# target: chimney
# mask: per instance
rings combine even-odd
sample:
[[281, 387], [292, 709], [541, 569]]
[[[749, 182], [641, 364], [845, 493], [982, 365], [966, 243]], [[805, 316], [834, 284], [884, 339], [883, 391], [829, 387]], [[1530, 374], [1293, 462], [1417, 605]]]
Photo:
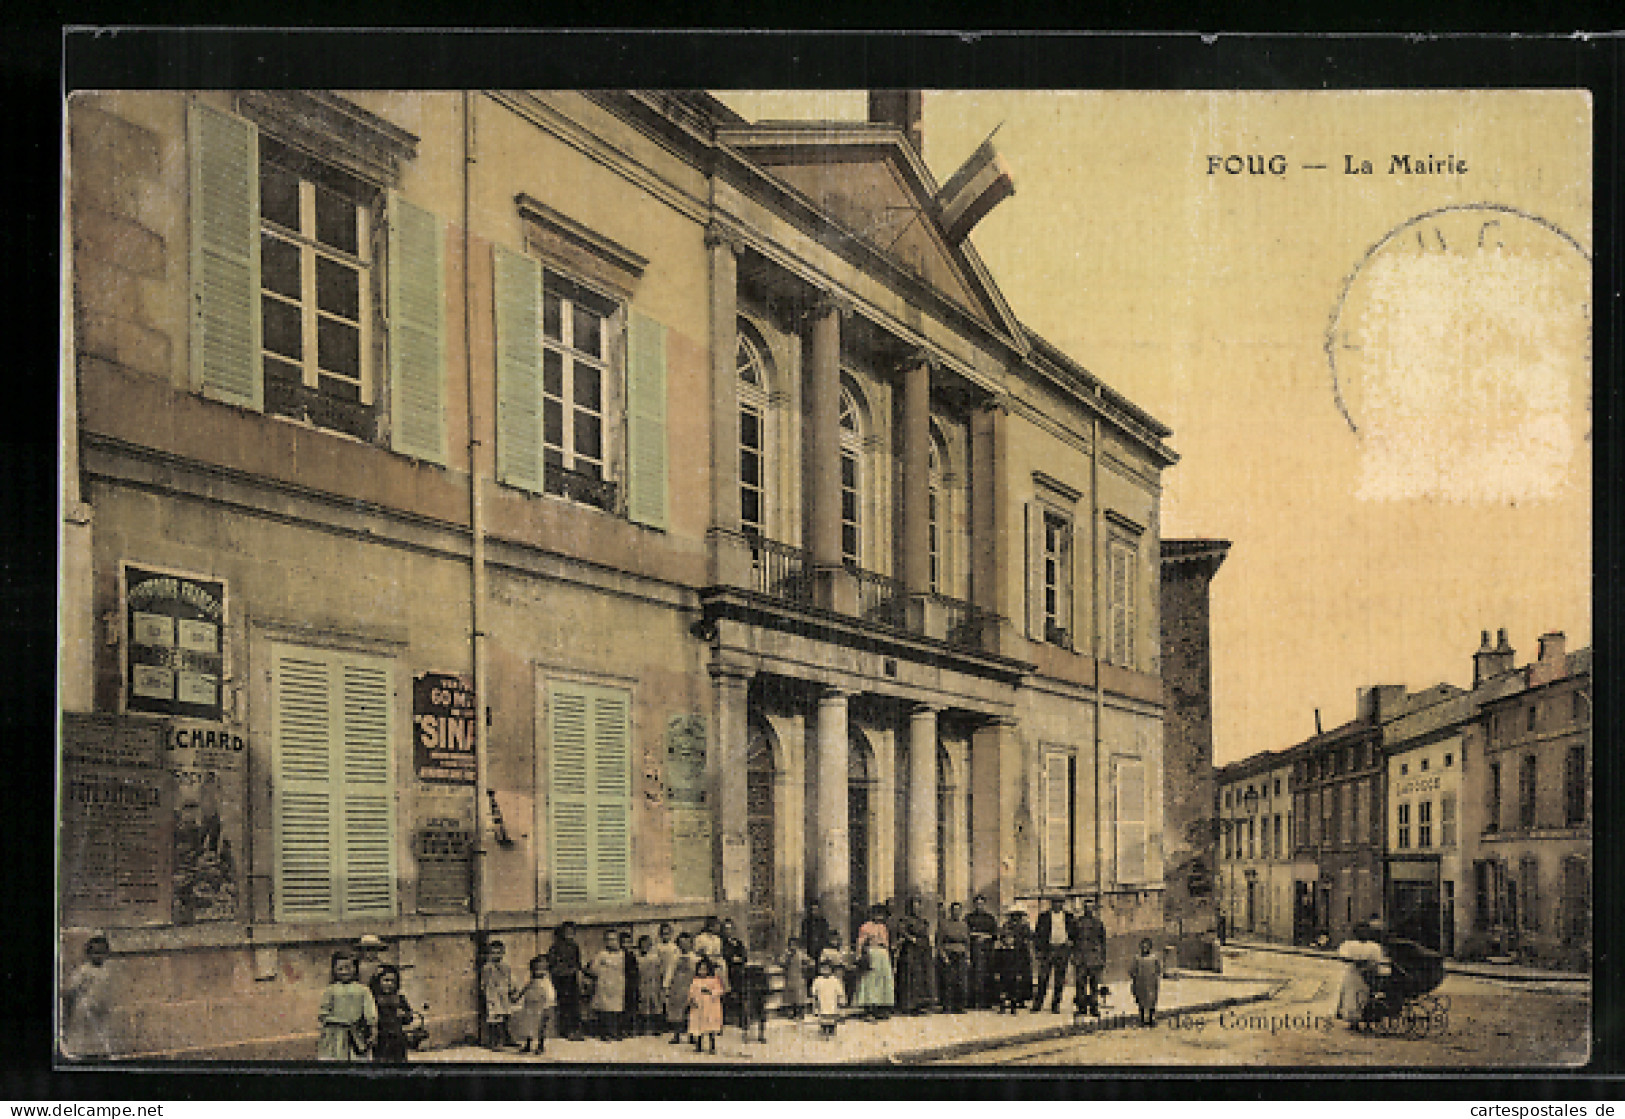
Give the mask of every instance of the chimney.
[[1489, 639], [1489, 630], [1481, 630], [1481, 643], [1479, 648], [1473, 656], [1473, 686], [1475, 690], [1493, 674], [1489, 667], [1493, 661], [1494, 651]]
[[1483, 631], [1480, 650], [1474, 655], [1474, 685], [1475, 689], [1483, 683], [1513, 670], [1515, 657], [1514, 651], [1508, 642], [1506, 628], [1497, 629], [1497, 645], [1492, 649], [1489, 643], [1488, 631]]
[[1539, 654], [1538, 661], [1530, 667], [1530, 687], [1537, 686], [1566, 676], [1567, 667], [1565, 634], [1559, 630], [1541, 635], [1539, 639]]
[[870, 90], [868, 94], [868, 120], [872, 123], [890, 124], [902, 131], [919, 156], [923, 159], [923, 92], [919, 90]]
[[1541, 635], [1539, 639], [1539, 660], [1544, 663], [1562, 660], [1565, 656], [1565, 634], [1561, 631], [1555, 631]]
[[1404, 685], [1377, 685], [1357, 688], [1356, 699], [1356, 719], [1361, 722], [1376, 723], [1381, 722], [1386, 714], [1391, 714], [1399, 708], [1405, 698], [1407, 689]]

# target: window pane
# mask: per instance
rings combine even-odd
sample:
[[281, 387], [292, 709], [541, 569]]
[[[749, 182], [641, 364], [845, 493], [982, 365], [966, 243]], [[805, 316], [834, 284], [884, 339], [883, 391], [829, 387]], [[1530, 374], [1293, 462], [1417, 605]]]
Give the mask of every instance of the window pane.
[[843, 487], [850, 489], [856, 489], [857, 484], [856, 473], [856, 462], [853, 457], [843, 454], [841, 458], [841, 483]]
[[559, 402], [547, 399], [544, 403], [544, 443], [550, 447], [563, 447], [563, 413], [562, 406]]
[[300, 252], [297, 246], [267, 233], [262, 233], [261, 258], [262, 287], [294, 299], [300, 298]]
[[858, 553], [857, 530], [855, 525], [849, 523], [842, 526], [842, 548], [843, 558], [856, 560]]
[[317, 184], [315, 188], [316, 241], [353, 254], [358, 254], [357, 217], [357, 207], [354, 201]]
[[602, 458], [601, 441], [601, 420], [595, 415], [579, 410], [574, 413], [574, 451], [577, 456], [597, 460]]
[[561, 302], [559, 296], [548, 291], [544, 295], [543, 318], [543, 329], [544, 337], [554, 340], [562, 340], [561, 313]]
[[748, 486], [759, 487], [761, 479], [760, 456], [749, 450], [742, 450], [740, 460], [741, 482]]
[[761, 448], [761, 426], [760, 419], [754, 411], [747, 409], [742, 409], [740, 415], [741, 441], [743, 445], [753, 448]]
[[602, 340], [601, 321], [597, 315], [577, 304], [573, 308], [573, 348], [600, 358]]
[[360, 379], [360, 333], [358, 327], [324, 316], [319, 316], [317, 325], [318, 335], [318, 360], [321, 369], [353, 379]]
[[266, 355], [264, 362], [265, 379], [264, 396], [266, 411], [273, 414], [302, 417], [304, 392], [302, 385], [302, 372], [299, 366]]
[[325, 395], [346, 401], [356, 403], [360, 403], [360, 385], [356, 382], [324, 375], [320, 375], [319, 380], [319, 390]]
[[857, 518], [857, 503], [856, 494], [851, 491], [843, 491], [841, 500], [842, 520], [849, 522], [855, 522]]
[[293, 173], [273, 163], [262, 163], [260, 171], [260, 203], [262, 219], [275, 222], [291, 230], [299, 231], [298, 177]]
[[573, 396], [575, 404], [579, 407], [596, 413], [601, 411], [601, 376], [598, 370], [577, 361], [573, 367]]
[[746, 525], [757, 526], [761, 525], [761, 496], [758, 491], [747, 489], [741, 492], [741, 519]]
[[319, 309], [356, 321], [360, 314], [360, 273], [356, 268], [319, 256], [316, 261], [317, 299]]
[[262, 296], [262, 330], [265, 350], [299, 360], [302, 356], [301, 315], [298, 307], [284, 302], [272, 296]]
[[562, 357], [558, 352], [551, 350], [545, 350], [543, 356], [543, 390], [545, 394], [555, 397], [562, 397], [563, 392], [562, 379]]

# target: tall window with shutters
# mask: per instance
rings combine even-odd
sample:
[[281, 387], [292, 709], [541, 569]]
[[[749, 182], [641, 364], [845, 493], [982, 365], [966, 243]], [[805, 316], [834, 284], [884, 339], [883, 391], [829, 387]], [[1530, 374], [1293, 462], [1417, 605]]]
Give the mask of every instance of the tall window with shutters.
[[661, 324], [612, 297], [547, 267], [529, 254], [494, 245], [492, 257], [496, 336], [497, 398], [497, 474], [502, 483], [538, 494], [548, 494], [624, 516], [650, 527], [665, 528], [667, 514], [665, 329]]
[[1044, 839], [1043, 844], [1044, 884], [1046, 888], [1070, 888], [1074, 883], [1074, 841], [1076, 821], [1076, 757], [1072, 752], [1052, 749], [1044, 753]]
[[[366, 160], [335, 164], [312, 154], [309, 147], [283, 141], [246, 119], [195, 102], [190, 106], [192, 365], [194, 383], [205, 396], [370, 441], [386, 438], [394, 451], [445, 464], [443, 229], [438, 217], [402, 198], [388, 183], [355, 170]], [[353, 121], [370, 116], [352, 107]]]
[[558, 907], [631, 899], [631, 695], [623, 688], [553, 680], [548, 686], [549, 804], [552, 904]]
[[1145, 884], [1148, 874], [1147, 782], [1145, 762], [1139, 758], [1120, 757], [1114, 760], [1114, 795], [1116, 880], [1119, 887]]
[[741, 322], [737, 331], [736, 364], [738, 382], [740, 439], [739, 460], [741, 531], [759, 536], [771, 535], [768, 530], [769, 464], [768, 441], [769, 392], [767, 358], [750, 328]]
[[395, 914], [396, 894], [391, 751], [392, 664], [387, 658], [326, 649], [277, 644], [271, 646], [274, 757], [273, 822], [275, 852], [274, 911], [279, 921], [324, 921]]
[[857, 400], [843, 385], [839, 398], [838, 430], [839, 435], [841, 547], [843, 563], [853, 567], [860, 566], [864, 558], [864, 499], [867, 480], [865, 476], [863, 417]]

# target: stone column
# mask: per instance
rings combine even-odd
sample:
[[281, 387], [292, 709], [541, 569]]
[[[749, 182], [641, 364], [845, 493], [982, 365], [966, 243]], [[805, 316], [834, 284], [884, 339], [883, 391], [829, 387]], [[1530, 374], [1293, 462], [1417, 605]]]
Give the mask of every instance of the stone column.
[[748, 700], [749, 672], [733, 666], [712, 666], [716, 747], [708, 753], [712, 769], [712, 787], [715, 791], [717, 897], [725, 916], [731, 916], [742, 929], [748, 913], [750, 880], [747, 799], [747, 764], [749, 733]]
[[850, 852], [848, 832], [848, 695], [833, 689], [820, 696], [816, 715], [817, 765], [816, 831], [819, 854], [817, 865], [817, 894], [827, 918], [836, 926], [843, 928], [849, 911], [850, 887]]
[[926, 355], [918, 353], [906, 360], [902, 367], [900, 450], [902, 471], [901, 504], [900, 575], [909, 595], [924, 595], [930, 593], [929, 538], [929, 517], [930, 365]]
[[[990, 401], [971, 415], [970, 476], [972, 514], [971, 535], [971, 596], [974, 604], [995, 617], [1004, 618], [1009, 616], [1005, 600], [1005, 586], [1009, 560], [1007, 538], [1020, 535], [1016, 530], [1004, 532], [1010, 490], [1001, 479], [1007, 412], [997, 401]], [[983, 649], [996, 653], [1001, 651], [1004, 623], [986, 625], [983, 635]]]
[[739, 529], [739, 410], [736, 361], [737, 339], [737, 243], [732, 234], [714, 222], [704, 232], [709, 262], [710, 370], [712, 427], [711, 467], [712, 487], [712, 524], [725, 529]]
[[815, 566], [822, 568], [840, 567], [842, 561], [840, 532], [839, 385], [840, 315], [834, 301], [822, 297], [808, 313], [809, 341], [807, 352], [805, 393], [807, 412], [807, 546]]
[[[938, 851], [937, 846], [937, 709], [927, 706], [920, 706], [911, 711], [908, 748], [908, 877], [907, 888], [910, 895], [933, 903], [937, 892]], [[933, 905], [926, 904], [926, 912], [934, 912]]]

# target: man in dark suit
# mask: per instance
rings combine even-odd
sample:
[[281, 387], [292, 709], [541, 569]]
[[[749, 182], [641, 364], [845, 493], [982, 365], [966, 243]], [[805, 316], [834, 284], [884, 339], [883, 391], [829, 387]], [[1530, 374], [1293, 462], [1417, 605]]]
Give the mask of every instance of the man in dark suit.
[[1051, 899], [1051, 908], [1039, 916], [1034, 935], [1033, 946], [1038, 968], [1038, 974], [1032, 1011], [1041, 1011], [1051, 974], [1055, 976], [1051, 1012], [1059, 1013], [1069, 963], [1074, 951], [1073, 945], [1076, 938], [1076, 922], [1072, 915], [1066, 912], [1064, 898], [1056, 897]]
[[1085, 901], [1084, 913], [1076, 920], [1076, 936], [1074, 942], [1074, 972], [1076, 988], [1075, 1000], [1077, 1013], [1100, 1017], [1099, 991], [1100, 981], [1106, 961], [1106, 933], [1094, 900]]
[[830, 943], [830, 926], [827, 919], [822, 912], [820, 903], [816, 898], [808, 903], [808, 911], [801, 924], [801, 942], [808, 956], [816, 963], [820, 958], [823, 951]]

